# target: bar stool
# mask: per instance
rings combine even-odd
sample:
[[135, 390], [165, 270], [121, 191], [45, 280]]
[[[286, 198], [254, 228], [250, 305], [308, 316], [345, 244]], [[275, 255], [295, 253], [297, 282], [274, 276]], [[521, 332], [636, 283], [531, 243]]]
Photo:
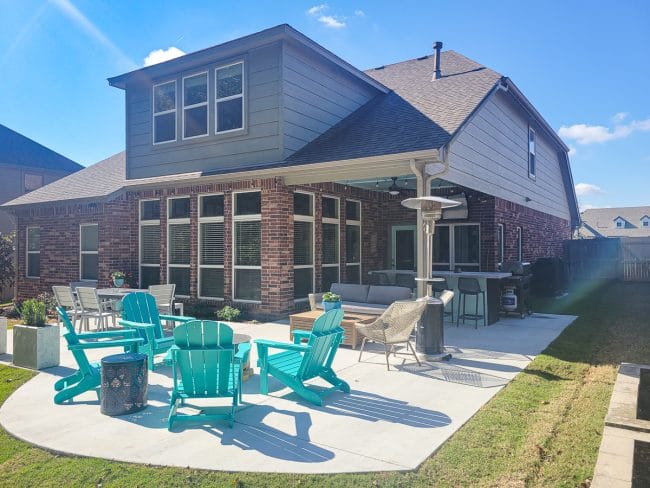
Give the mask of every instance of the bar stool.
[[[456, 319], [456, 325], [459, 326], [459, 322], [461, 318], [464, 325], [466, 318], [475, 321], [475, 329], [477, 329], [478, 320], [482, 317], [485, 326], [487, 325], [486, 320], [486, 312], [485, 293], [481, 288], [477, 278], [462, 277], [458, 277], [458, 290], [460, 294], [458, 304], [458, 313]], [[466, 296], [475, 296], [475, 314], [470, 314], [466, 313]], [[482, 315], [478, 315], [478, 305], [479, 295], [481, 296], [483, 307], [483, 311]], [[461, 301], [463, 310], [461, 315]]]
[[[440, 281], [437, 280], [432, 283], [432, 293], [434, 297], [439, 297], [443, 292], [447, 290], [452, 290], [449, 286], [446, 278], [440, 278]], [[447, 311], [444, 312], [444, 316], [451, 316], [451, 321], [453, 324], [454, 319], [453, 296], [452, 301], [450, 309], [452, 309], [449, 312]]]

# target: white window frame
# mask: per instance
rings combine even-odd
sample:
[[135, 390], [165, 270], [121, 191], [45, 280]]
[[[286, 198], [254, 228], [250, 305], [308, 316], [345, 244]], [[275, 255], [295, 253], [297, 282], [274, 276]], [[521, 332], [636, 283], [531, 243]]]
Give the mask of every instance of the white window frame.
[[519, 262], [523, 262], [523, 229], [521, 226], [517, 226], [517, 250], [518, 260]]
[[[40, 232], [41, 228], [37, 226], [27, 226], [26, 229], [26, 237], [25, 235], [26, 243], [26, 251], [25, 272], [25, 276], [28, 278], [40, 278]], [[29, 229], [39, 229], [39, 251], [29, 251]], [[39, 275], [29, 275], [29, 254], [39, 254]]]
[[[465, 266], [478, 267], [479, 271], [481, 268], [481, 225], [477, 222], [465, 222], [462, 223], [437, 224], [435, 228], [445, 227], [449, 227], [449, 262], [433, 262], [432, 265], [437, 266], [448, 266], [451, 271], [455, 270], [457, 266]], [[478, 227], [479, 233], [478, 239], [479, 241], [479, 263], [456, 262], [455, 257], [455, 227], [459, 227], [461, 226], [474, 226]]]
[[617, 217], [615, 220], [616, 228], [625, 228], [625, 220], [620, 217]]
[[[245, 99], [246, 84], [245, 65], [244, 60], [234, 62], [219, 66], [214, 69], [214, 83], [215, 87], [214, 96], [214, 133], [217, 135], [232, 133], [245, 130], [247, 121], [246, 118], [246, 97]], [[231, 100], [241, 98], [242, 100], [242, 127], [223, 131], [218, 131], [218, 103]], [[241, 94], [234, 95], [226, 97], [218, 98], [218, 81], [217, 72], [222, 69], [237, 65], [241, 63], [242, 69], [242, 87]]]
[[[315, 293], [315, 193], [297, 190], [292, 193], [296, 194], [296, 193], [308, 195], [311, 197], [311, 210], [312, 214], [311, 216], [299, 215], [293, 214], [294, 222], [310, 222], [312, 231], [312, 265], [294, 265], [294, 271], [297, 269], [312, 269], [312, 293]], [[295, 299], [294, 297], [294, 302], [297, 303], [308, 301], [308, 297]], [[294, 286], [295, 284], [295, 278], [294, 280]]]
[[201, 277], [202, 269], [220, 269], [225, 270], [225, 254], [224, 257], [224, 264], [220, 265], [202, 265], [201, 238], [201, 224], [206, 223], [224, 223], [224, 242], [225, 240], [225, 220], [224, 216], [210, 217], [201, 217], [202, 199], [206, 197], [223, 195], [225, 203], [225, 197], [224, 193], [207, 193], [198, 195], [198, 207], [197, 211], [198, 217], [198, 250], [197, 254], [198, 258], [197, 268], [198, 266], [197, 281], [197, 294], [198, 298], [206, 300], [223, 301], [225, 297], [213, 297], [203, 296], [201, 293]]
[[[88, 255], [94, 254], [99, 255], [99, 223], [83, 223], [79, 225], [79, 277], [80, 281], [91, 282], [97, 281], [92, 279], [84, 279], [82, 276], [82, 256], [87, 254]], [[92, 226], [96, 226], [98, 235], [98, 242], [97, 251], [82, 251], [82, 227], [90, 227]], [[99, 270], [99, 261], [98, 264], [98, 280], [100, 279]]]
[[[529, 125], [528, 132], [527, 149], [528, 159], [528, 175], [532, 180], [536, 179], [537, 162], [536, 153], [536, 141], [537, 143], [536, 131]], [[531, 169], [531, 154], [534, 159], [534, 163], [532, 166], [532, 172]], [[532, 147], [531, 144], [531, 133], [533, 137], [532, 140]]]
[[[359, 206], [359, 220], [347, 220], [347, 209], [346, 212], [346, 225], [353, 225], [359, 227], [359, 262], [347, 262], [347, 236], [346, 239], [346, 282], [348, 282], [347, 270], [347, 266], [352, 266], [359, 265], [359, 284], [363, 282], [362, 273], [362, 265], [363, 255], [362, 246], [363, 242], [362, 227], [362, 222], [363, 218], [362, 211], [362, 204], [360, 200], [350, 199], [346, 199], [346, 207], [348, 202], [357, 202]], [[347, 235], [347, 228], [346, 230], [346, 237]]]
[[160, 275], [160, 268], [161, 264], [155, 264], [143, 263], [141, 262], [142, 256], [142, 228], [146, 226], [153, 226], [158, 225], [160, 233], [160, 219], [144, 220], [142, 215], [143, 203], [150, 201], [156, 201], [160, 203], [160, 199], [155, 198], [151, 199], [143, 199], [138, 201], [139, 211], [139, 220], [138, 251], [138, 282], [141, 287], [142, 281], [141, 267], [157, 267]]
[[[262, 300], [256, 300], [238, 299], [236, 296], [236, 270], [241, 269], [251, 269], [260, 271], [260, 278], [262, 275], [261, 259], [259, 266], [254, 266], [236, 265], [235, 257], [236, 251], [236, 234], [235, 230], [236, 222], [249, 221], [259, 221], [261, 230], [262, 214], [255, 214], [236, 216], [236, 195], [244, 193], [260, 193], [261, 200], [261, 189], [250, 189], [252, 190], [233, 191], [231, 206], [232, 210], [231, 229], [231, 240], [232, 244], [231, 248], [232, 274], [232, 298], [233, 302], [257, 304], [261, 304]], [[260, 288], [262, 288], [262, 284], [260, 279]]]
[[[204, 71], [185, 76], [182, 79], [182, 131], [182, 140], [189, 140], [208, 136], [210, 134], [209, 127], [209, 92], [210, 94], [209, 85], [209, 71]], [[206, 100], [207, 101], [185, 106], [185, 79], [196, 77], [202, 75], [206, 75]], [[185, 118], [186, 110], [189, 109], [198, 108], [206, 105], [206, 132], [203, 134], [186, 137], [185, 134], [186, 116]]]
[[650, 217], [646, 216], [645, 216], [641, 218], [641, 227], [650, 227]]
[[[43, 174], [31, 173], [24, 173], [23, 176], [23, 187], [24, 193], [28, 193], [29, 192], [34, 191], [44, 186], [45, 182], [45, 179]], [[32, 178], [37, 177], [35, 178], [40, 178], [40, 184], [34, 188], [28, 189], [27, 186], [27, 181], [30, 177]]]
[[[170, 218], [171, 204], [173, 200], [186, 199], [190, 200], [190, 207], [191, 205], [191, 197], [187, 195], [167, 198], [167, 233], [166, 238], [167, 258], [166, 260], [167, 268], [166, 272], [167, 284], [170, 284], [170, 272], [171, 268], [183, 268], [187, 269], [191, 268], [191, 255], [190, 258], [190, 264], [170, 264], [170, 227], [174, 225], [182, 225], [186, 224], [190, 225], [190, 235], [191, 233], [191, 218]], [[182, 295], [177, 293], [176, 296], [183, 298], [190, 298], [190, 295]], [[191, 287], [191, 276], [190, 278], [190, 289]]]
[[[177, 80], [175, 79], [155, 84], [152, 87], [152, 127], [151, 125], [152, 141], [152, 145], [161, 145], [176, 142], [178, 138], [178, 126], [177, 115], [178, 101]], [[156, 87], [168, 84], [174, 83], [175, 101], [174, 109], [155, 113], [155, 91]], [[158, 142], [155, 141], [155, 118], [158, 116], [168, 114], [174, 112], [174, 139]]]
[[[321, 228], [323, 224], [335, 224], [337, 227], [337, 237], [338, 241], [337, 248], [337, 263], [333, 264], [326, 264], [322, 263], [322, 255], [321, 258], [321, 268], [330, 267], [337, 267], [337, 282], [340, 282], [341, 249], [340, 240], [341, 236], [340, 232], [341, 228], [340, 222], [341, 216], [341, 211], [340, 198], [335, 196], [325, 195], [320, 198], [328, 198], [336, 200], [338, 218], [321, 217]], [[321, 289], [322, 287], [322, 275], [321, 277]], [[321, 214], [322, 216], [322, 209]], [[321, 205], [322, 208], [322, 202]]]

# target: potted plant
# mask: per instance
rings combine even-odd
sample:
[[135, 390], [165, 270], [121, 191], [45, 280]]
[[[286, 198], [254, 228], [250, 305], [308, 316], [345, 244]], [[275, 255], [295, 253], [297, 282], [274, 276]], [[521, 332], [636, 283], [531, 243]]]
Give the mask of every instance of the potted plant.
[[322, 302], [325, 313], [330, 310], [335, 309], [341, 308], [341, 296], [337, 294], [331, 292], [327, 292], [323, 294]]
[[17, 366], [33, 369], [42, 369], [60, 365], [60, 343], [59, 324], [47, 324], [46, 304], [40, 300], [31, 299], [23, 302], [19, 309], [23, 324], [16, 324], [13, 329], [13, 363]]
[[110, 276], [112, 280], [113, 284], [116, 288], [119, 288], [123, 286], [125, 282], [126, 276], [124, 272], [118, 271], [113, 271]]

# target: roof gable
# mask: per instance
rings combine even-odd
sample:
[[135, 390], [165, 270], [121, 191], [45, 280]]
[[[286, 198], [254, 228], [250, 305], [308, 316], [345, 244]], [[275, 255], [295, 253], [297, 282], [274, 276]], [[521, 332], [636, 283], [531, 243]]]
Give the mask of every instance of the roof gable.
[[3, 125], [0, 124], [0, 164], [4, 164], [41, 169], [60, 172], [74, 172], [84, 168], [81, 165]]

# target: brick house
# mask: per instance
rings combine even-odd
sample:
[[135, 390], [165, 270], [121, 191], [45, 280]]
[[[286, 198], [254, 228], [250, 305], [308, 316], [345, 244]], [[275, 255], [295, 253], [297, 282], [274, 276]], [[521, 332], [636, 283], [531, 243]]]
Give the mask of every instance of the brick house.
[[[433, 257], [436, 269], [494, 270], [502, 260], [533, 260], [539, 257], [558, 255], [579, 219], [566, 146], [509, 79], [453, 51], [441, 51], [438, 43], [435, 54], [365, 71], [358, 70], [286, 24], [110, 79], [108, 84], [125, 91], [126, 150], [73, 175], [6, 204], [19, 223], [19, 297], [26, 297], [57, 284], [89, 278], [107, 286], [111, 270], [130, 271], [142, 287], [159, 282], [175, 282], [179, 297], [189, 302], [232, 303], [265, 316], [282, 315], [303, 304], [308, 293], [328, 288], [331, 282], [367, 282], [369, 271], [387, 268], [424, 270], [415, 248], [421, 245], [415, 213], [399, 204], [407, 196], [435, 194], [458, 199], [464, 205], [446, 213], [437, 228]], [[38, 237], [40, 248], [29, 246]]]

